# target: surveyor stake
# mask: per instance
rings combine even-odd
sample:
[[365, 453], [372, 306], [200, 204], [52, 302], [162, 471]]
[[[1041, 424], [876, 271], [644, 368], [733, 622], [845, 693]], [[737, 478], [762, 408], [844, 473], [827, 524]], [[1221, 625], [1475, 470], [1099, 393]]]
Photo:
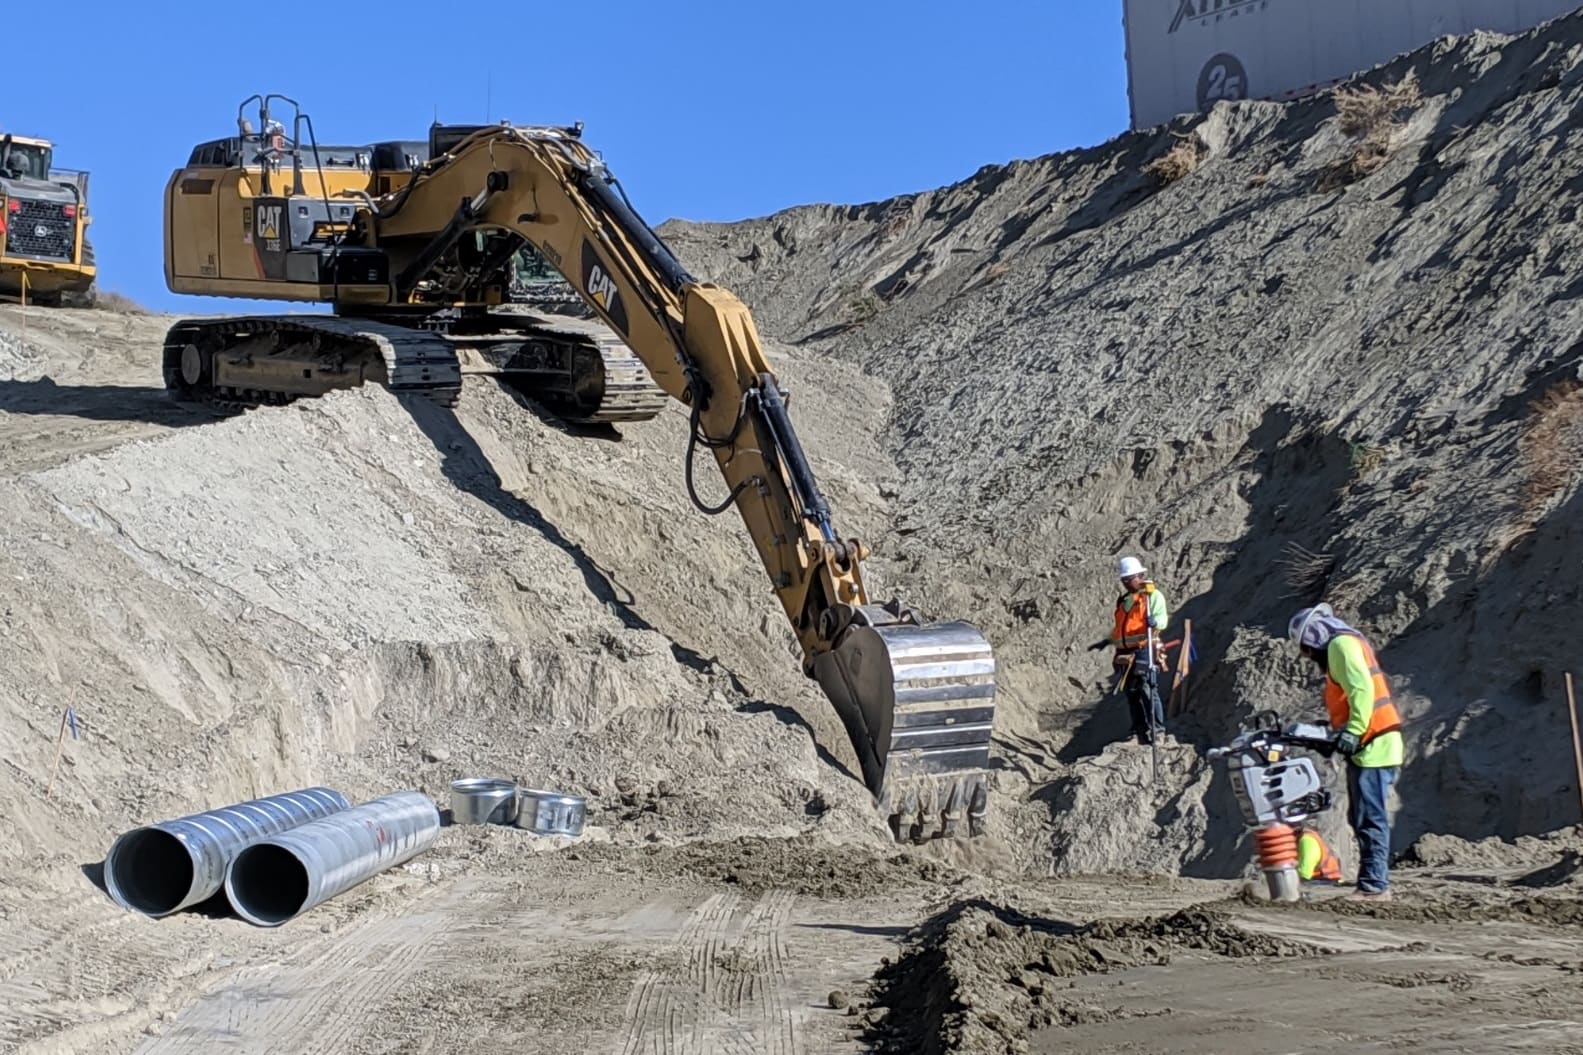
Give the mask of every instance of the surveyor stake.
[[1583, 806], [1583, 741], [1580, 741], [1578, 719], [1574, 691], [1572, 672], [1566, 672], [1564, 676], [1569, 716], [1574, 748], [1574, 756], [1577, 773], [1580, 806]]

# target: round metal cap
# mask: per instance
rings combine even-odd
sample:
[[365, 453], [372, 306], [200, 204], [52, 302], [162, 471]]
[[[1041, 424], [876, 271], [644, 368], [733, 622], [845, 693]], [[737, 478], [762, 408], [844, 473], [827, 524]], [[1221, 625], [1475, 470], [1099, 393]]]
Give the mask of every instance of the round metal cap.
[[521, 789], [518, 794], [518, 808], [516, 826], [541, 835], [556, 835], [579, 836], [583, 831], [586, 818], [586, 801], [582, 796], [565, 795], [554, 791], [539, 789]]
[[499, 778], [465, 778], [450, 782], [450, 803], [453, 824], [493, 824], [508, 825], [517, 820], [518, 812], [517, 785], [512, 781]]

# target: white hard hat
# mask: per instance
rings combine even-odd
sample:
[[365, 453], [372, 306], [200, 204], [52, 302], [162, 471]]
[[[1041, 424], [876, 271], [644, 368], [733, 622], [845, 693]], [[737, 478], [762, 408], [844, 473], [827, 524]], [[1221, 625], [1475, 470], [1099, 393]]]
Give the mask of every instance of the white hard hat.
[[1146, 574], [1146, 570], [1141, 561], [1136, 556], [1125, 556], [1119, 562], [1117, 572], [1118, 578], [1124, 579], [1136, 575]]
[[1327, 604], [1322, 603], [1310, 608], [1302, 609], [1293, 615], [1289, 621], [1288, 628], [1288, 639], [1300, 647], [1303, 636], [1311, 622], [1317, 617], [1334, 618], [1333, 609]]

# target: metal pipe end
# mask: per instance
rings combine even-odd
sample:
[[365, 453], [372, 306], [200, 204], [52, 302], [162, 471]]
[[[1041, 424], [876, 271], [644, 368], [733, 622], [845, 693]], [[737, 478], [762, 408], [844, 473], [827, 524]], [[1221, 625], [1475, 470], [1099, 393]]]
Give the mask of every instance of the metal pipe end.
[[516, 821], [518, 816], [518, 788], [514, 781], [501, 778], [463, 778], [450, 782], [450, 805], [453, 824], [486, 824], [509, 825]]
[[308, 866], [291, 849], [274, 843], [261, 843], [246, 848], [236, 856], [226, 874], [225, 889], [228, 900], [238, 915], [253, 925], [271, 927], [278, 926], [296, 916], [307, 907], [310, 881]]
[[193, 902], [197, 875], [194, 859], [188, 847], [177, 836], [156, 827], [148, 826], [128, 831], [115, 840], [103, 863], [103, 876], [106, 888], [112, 898], [124, 908], [153, 917], [166, 916]]
[[515, 822], [516, 826], [539, 835], [563, 835], [575, 837], [582, 835], [586, 819], [586, 800], [581, 796], [563, 794], [554, 790], [523, 788], [518, 791], [518, 814]]

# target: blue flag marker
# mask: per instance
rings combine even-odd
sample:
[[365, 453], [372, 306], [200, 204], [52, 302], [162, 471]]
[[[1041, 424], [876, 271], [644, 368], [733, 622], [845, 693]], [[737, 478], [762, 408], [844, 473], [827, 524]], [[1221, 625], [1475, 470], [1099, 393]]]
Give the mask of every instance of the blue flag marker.
[[80, 739], [78, 721], [73, 707], [68, 706], [66, 710], [65, 718], [74, 740]]

